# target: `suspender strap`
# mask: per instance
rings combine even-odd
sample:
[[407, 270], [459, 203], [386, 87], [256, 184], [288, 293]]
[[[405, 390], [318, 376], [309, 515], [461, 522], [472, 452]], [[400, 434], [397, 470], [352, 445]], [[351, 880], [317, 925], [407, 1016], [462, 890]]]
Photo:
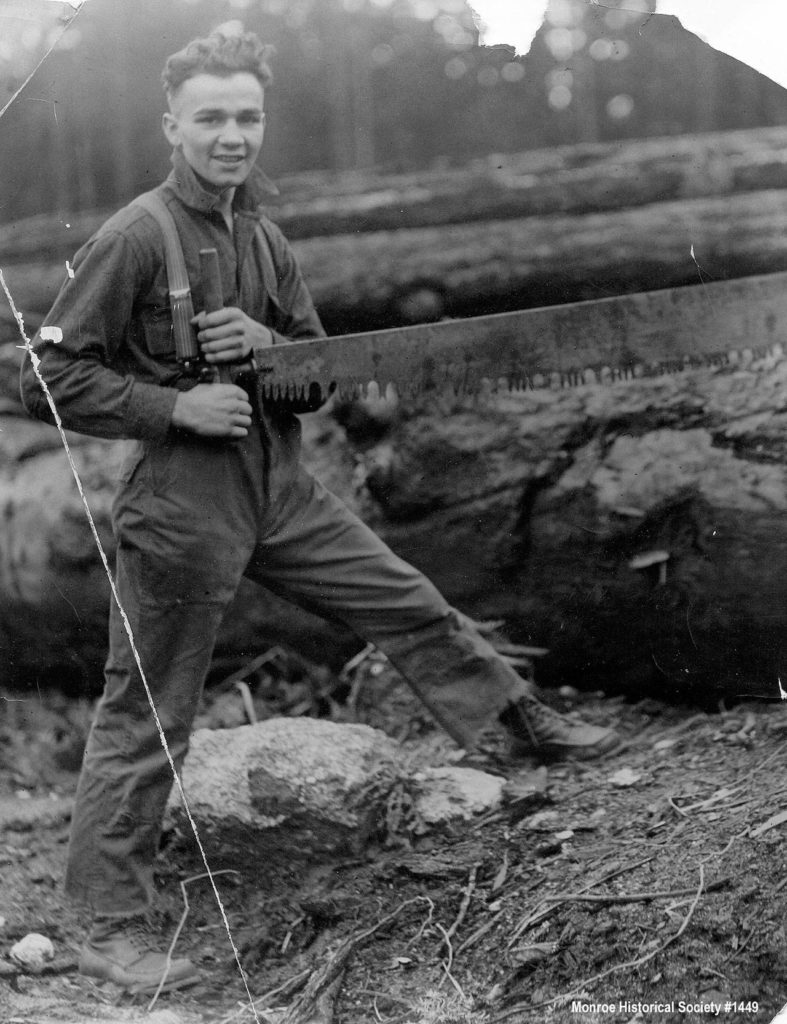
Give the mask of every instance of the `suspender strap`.
[[149, 191], [135, 198], [134, 203], [141, 206], [155, 218], [162, 232], [165, 248], [165, 256], [176, 353], [178, 360], [188, 363], [198, 358], [199, 352], [191, 322], [194, 312], [189, 281], [182, 248], [174, 218], [164, 201], [157, 193]]

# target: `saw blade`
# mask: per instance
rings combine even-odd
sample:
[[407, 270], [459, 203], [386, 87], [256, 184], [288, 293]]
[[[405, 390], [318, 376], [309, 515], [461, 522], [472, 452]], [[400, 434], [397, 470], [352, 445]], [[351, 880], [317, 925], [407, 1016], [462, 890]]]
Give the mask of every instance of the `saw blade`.
[[457, 396], [548, 387], [562, 387], [679, 372], [695, 367], [736, 363], [780, 345], [787, 320], [787, 274], [781, 273], [486, 316], [287, 344], [267, 349], [257, 374], [265, 402], [286, 405], [297, 411], [316, 408], [335, 392], [347, 399], [375, 396], [391, 388], [405, 401], [428, 392], [451, 392]]

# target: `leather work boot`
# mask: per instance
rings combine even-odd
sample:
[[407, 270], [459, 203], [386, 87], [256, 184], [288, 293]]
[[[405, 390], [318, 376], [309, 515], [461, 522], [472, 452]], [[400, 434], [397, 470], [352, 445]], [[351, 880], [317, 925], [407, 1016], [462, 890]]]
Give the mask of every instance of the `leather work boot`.
[[167, 954], [157, 949], [143, 917], [97, 920], [80, 952], [79, 969], [81, 974], [104, 981], [111, 981], [132, 993], [151, 994], [156, 992], [163, 976], [167, 976], [161, 991], [166, 992], [192, 985], [200, 980], [198, 972], [190, 960], [183, 958], [167, 960]]
[[579, 760], [591, 760], [613, 752], [623, 743], [613, 728], [592, 725], [556, 712], [532, 696], [524, 696], [504, 710], [499, 719], [511, 738], [511, 755], [516, 756], [532, 755], [550, 758], [572, 757]]

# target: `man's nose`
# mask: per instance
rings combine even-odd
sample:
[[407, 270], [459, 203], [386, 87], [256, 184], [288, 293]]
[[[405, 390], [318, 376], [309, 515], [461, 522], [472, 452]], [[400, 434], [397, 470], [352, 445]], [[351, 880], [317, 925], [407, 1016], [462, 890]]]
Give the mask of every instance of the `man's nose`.
[[224, 124], [219, 137], [221, 142], [225, 145], [238, 147], [244, 145], [244, 138], [237, 122], [233, 119], [228, 119]]

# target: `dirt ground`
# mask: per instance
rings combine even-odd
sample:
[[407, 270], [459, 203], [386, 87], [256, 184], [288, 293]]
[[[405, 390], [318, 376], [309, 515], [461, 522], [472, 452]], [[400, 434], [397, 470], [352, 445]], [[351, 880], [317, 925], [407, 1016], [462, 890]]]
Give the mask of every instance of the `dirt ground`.
[[[785, 827], [787, 708], [778, 701], [723, 707], [714, 712], [567, 690], [548, 694], [553, 705], [601, 723], [616, 722], [627, 742], [622, 751], [600, 762], [538, 765], [534, 760], [487, 765], [508, 780], [504, 806], [459, 827], [419, 835], [406, 810], [391, 805], [376, 842], [360, 859], [273, 873], [251, 856], [244, 871], [215, 877], [248, 989], [247, 993], [214, 896], [201, 873], [205, 870], [181, 837], [165, 834], [158, 862], [159, 897], [153, 917], [164, 935], [171, 936], [189, 908], [175, 951], [197, 961], [205, 979], [199, 986], [151, 1001], [79, 978], [75, 961], [84, 923], [63, 898], [61, 889], [69, 811], [91, 703], [58, 695], [3, 693], [0, 714], [0, 1022], [198, 1024], [318, 1024], [576, 1024], [691, 1021], [770, 1022], [787, 1000]], [[340, 710], [334, 698], [306, 699], [307, 683], [289, 680], [281, 713], [328, 712], [383, 727], [430, 763], [449, 763], [458, 756], [381, 668], [364, 703], [355, 688]], [[44, 933], [54, 944], [55, 956], [39, 975], [21, 971], [8, 957], [12, 945], [28, 932]], [[203, 723], [234, 725], [236, 694], [213, 694], [203, 709]]]

